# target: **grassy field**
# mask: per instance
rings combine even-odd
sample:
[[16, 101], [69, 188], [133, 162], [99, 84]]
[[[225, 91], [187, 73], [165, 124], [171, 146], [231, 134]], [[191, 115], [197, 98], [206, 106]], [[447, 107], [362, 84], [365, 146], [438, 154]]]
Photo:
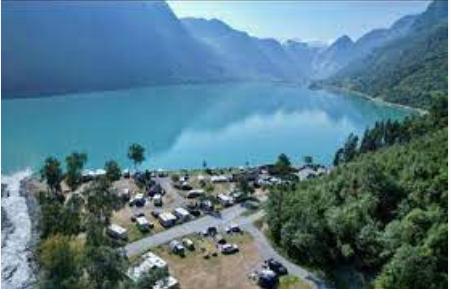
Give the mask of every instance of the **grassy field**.
[[111, 222], [119, 225], [123, 227], [128, 230], [128, 241], [131, 242], [138, 240], [142, 238], [165, 230], [161, 225], [158, 220], [152, 217], [149, 209], [143, 210], [147, 219], [154, 224], [154, 228], [153, 228], [148, 232], [144, 233], [140, 231], [137, 227], [136, 223], [131, 221], [132, 211], [130, 207], [127, 205], [119, 211], [114, 212], [112, 216]]
[[303, 281], [299, 278], [294, 276], [287, 276], [280, 278], [280, 283], [278, 289], [311, 289], [312, 287], [307, 283]]
[[[229, 243], [237, 243], [241, 251], [233, 255], [223, 255], [216, 249], [214, 241], [210, 238], [205, 238], [195, 235], [188, 236], [194, 242], [196, 249], [193, 251], [187, 251], [185, 258], [171, 253], [167, 245], [157, 247], [153, 251], [168, 262], [171, 273], [180, 281], [181, 287], [185, 289], [193, 288], [244, 288], [259, 288], [249, 280], [247, 276], [249, 273], [257, 269], [261, 265], [262, 259], [250, 234], [242, 233], [244, 234], [226, 235], [224, 236]], [[211, 254], [216, 252], [218, 256], [211, 256], [207, 259], [203, 258], [205, 254], [202, 249]]]

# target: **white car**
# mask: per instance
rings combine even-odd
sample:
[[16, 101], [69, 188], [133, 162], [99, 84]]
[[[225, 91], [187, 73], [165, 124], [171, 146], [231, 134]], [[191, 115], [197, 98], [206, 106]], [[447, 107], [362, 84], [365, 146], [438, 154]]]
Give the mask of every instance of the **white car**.
[[222, 254], [233, 254], [239, 251], [239, 249], [237, 245], [235, 244], [225, 244], [220, 246], [220, 251], [221, 249]]
[[225, 232], [228, 234], [234, 233], [238, 233], [241, 232], [241, 228], [236, 224], [231, 224], [231, 225], [225, 228]]

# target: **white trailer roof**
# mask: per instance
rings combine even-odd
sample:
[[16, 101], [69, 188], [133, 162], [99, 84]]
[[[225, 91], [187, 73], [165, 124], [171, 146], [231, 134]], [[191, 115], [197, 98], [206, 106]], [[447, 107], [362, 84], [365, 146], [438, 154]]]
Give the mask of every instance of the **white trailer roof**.
[[175, 221], [177, 219], [172, 213], [168, 212], [164, 212], [160, 214], [159, 214], [158, 218], [159, 218], [163, 221]]
[[148, 252], [142, 256], [142, 262], [138, 265], [129, 269], [128, 272], [128, 276], [135, 281], [137, 281], [140, 277], [143, 274], [154, 268], [163, 268], [167, 267], [167, 262], [155, 254], [151, 252]]
[[191, 214], [185, 209], [183, 208], [177, 208], [174, 210], [176, 214], [178, 214], [182, 216], [187, 216]]
[[124, 228], [116, 224], [111, 224], [108, 228], [109, 230], [114, 232], [118, 234], [123, 234], [127, 232], [128, 231]]
[[148, 225], [149, 223], [149, 221], [144, 217], [140, 217], [136, 218], [136, 221], [138, 224], [143, 226], [144, 225]]
[[144, 194], [143, 193], [140, 193], [136, 194], [134, 198], [137, 199], [143, 199], [144, 198]]

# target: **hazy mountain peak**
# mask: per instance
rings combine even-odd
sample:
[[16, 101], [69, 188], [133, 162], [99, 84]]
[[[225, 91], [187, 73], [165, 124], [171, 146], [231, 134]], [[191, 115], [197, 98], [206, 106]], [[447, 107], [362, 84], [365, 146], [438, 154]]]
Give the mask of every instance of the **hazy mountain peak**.
[[393, 29], [401, 29], [405, 27], [409, 26], [414, 23], [414, 22], [418, 15], [408, 15], [399, 19], [392, 24], [390, 28]]
[[426, 11], [419, 15], [413, 25], [414, 29], [418, 30], [444, 22], [448, 23], [448, 2], [440, 0], [435, 0], [428, 6]]
[[347, 35], [344, 35], [340, 37], [331, 45], [334, 46], [349, 46], [353, 44], [353, 40]]
[[209, 19], [203, 18], [187, 17], [180, 19], [184, 27], [193, 35], [200, 38], [214, 38], [226, 36], [232, 34], [238, 34], [245, 37], [249, 37], [246, 32], [240, 31], [234, 29], [226, 23], [221, 20], [215, 18]]
[[299, 41], [290, 39], [283, 42], [283, 46], [288, 47], [301, 48], [305, 48], [309, 47], [308, 43], [306, 42]]

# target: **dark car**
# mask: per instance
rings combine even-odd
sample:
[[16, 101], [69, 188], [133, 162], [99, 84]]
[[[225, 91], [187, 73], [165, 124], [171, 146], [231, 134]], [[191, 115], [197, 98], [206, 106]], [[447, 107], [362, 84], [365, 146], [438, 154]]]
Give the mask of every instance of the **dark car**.
[[201, 211], [197, 209], [189, 209], [188, 207], [188, 212], [195, 217], [197, 217], [201, 216]]
[[276, 273], [279, 276], [288, 274], [288, 270], [287, 269], [284, 265], [277, 261], [271, 258], [265, 261], [265, 263], [269, 269]]
[[151, 214], [154, 218], [158, 218], [160, 213], [156, 211], [152, 211]]
[[143, 212], [137, 212], [133, 214], [131, 218], [131, 221], [134, 222], [135, 222], [138, 217], [145, 217], [145, 213]]
[[276, 273], [271, 270], [262, 270], [264, 271], [260, 272], [258, 280], [258, 284], [261, 288], [266, 289], [273, 289], [277, 288], [279, 284], [279, 280], [277, 275], [276, 274]]
[[208, 228], [207, 227], [207, 231], [210, 236], [215, 236], [218, 232], [218, 231], [217, 227], [212, 226]]

